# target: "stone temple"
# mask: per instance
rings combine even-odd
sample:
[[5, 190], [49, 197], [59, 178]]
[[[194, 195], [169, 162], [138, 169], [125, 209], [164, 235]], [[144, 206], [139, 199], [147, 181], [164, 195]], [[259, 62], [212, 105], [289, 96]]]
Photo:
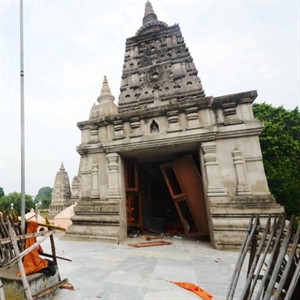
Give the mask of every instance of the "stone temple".
[[62, 163], [60, 168], [56, 175], [52, 192], [52, 198], [50, 207], [49, 212], [49, 218], [52, 218], [51, 219], [66, 208], [71, 205], [71, 193], [70, 186], [69, 177], [66, 171], [65, 170], [63, 163]]
[[126, 44], [119, 100], [116, 106], [105, 76], [98, 103], [91, 108], [89, 119], [77, 123], [81, 133], [81, 144], [76, 148], [80, 155], [79, 182], [80, 197], [71, 224], [64, 239], [90, 240], [95, 239], [116, 242], [123, 241], [130, 229], [147, 229], [157, 232], [175, 231], [179, 230], [189, 237], [202, 237], [209, 238], [212, 245], [218, 249], [226, 249], [238, 247], [245, 235], [245, 228], [252, 214], [258, 213], [265, 217], [284, 213], [283, 207], [278, 204], [270, 193], [264, 170], [261, 151], [258, 137], [264, 125], [253, 116], [252, 104], [257, 96], [256, 90], [216, 97], [206, 96], [194, 62], [182, 35], [179, 25], [169, 26], [158, 19], [150, 2], [147, 0], [141, 26], [133, 37], [127, 39]]

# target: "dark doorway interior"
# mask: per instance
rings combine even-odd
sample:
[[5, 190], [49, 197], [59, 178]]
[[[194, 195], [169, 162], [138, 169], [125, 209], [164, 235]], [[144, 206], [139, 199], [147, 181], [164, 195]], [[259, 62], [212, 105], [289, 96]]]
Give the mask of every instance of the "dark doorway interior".
[[[126, 184], [127, 223], [128, 227], [128, 232], [135, 230], [144, 231], [149, 231], [155, 233], [186, 234], [190, 234], [196, 236], [202, 235], [197, 230], [193, 215], [192, 216], [189, 204], [186, 200], [186, 197], [178, 198], [178, 201], [175, 203], [160, 166], [170, 163], [170, 161], [165, 161], [146, 162], [136, 158], [127, 158], [125, 162]], [[195, 153], [192, 158], [196, 166], [199, 166], [199, 162]], [[175, 185], [174, 189], [180, 193], [180, 185], [174, 180]], [[205, 209], [205, 207], [199, 207], [199, 209]], [[198, 167], [199, 174], [201, 172]]]

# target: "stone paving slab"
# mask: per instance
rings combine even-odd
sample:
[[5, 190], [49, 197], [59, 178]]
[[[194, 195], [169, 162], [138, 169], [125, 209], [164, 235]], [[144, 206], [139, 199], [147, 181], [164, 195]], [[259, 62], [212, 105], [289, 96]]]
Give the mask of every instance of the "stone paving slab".
[[[177, 299], [184, 300], [201, 299], [200, 297], [189, 291], [175, 285], [172, 281], [186, 281], [197, 285], [211, 294], [217, 300], [225, 300], [228, 289], [239, 252], [221, 251], [215, 250], [209, 243], [181, 238], [163, 237], [167, 241], [171, 241], [172, 245], [157, 246], [153, 247], [137, 248], [127, 245], [130, 243], [145, 242], [145, 238], [128, 239], [120, 244], [115, 244], [99, 242], [90, 242], [66, 241], [55, 238], [57, 255], [67, 258], [72, 259], [72, 262], [58, 260], [61, 279], [68, 278], [70, 283], [74, 286], [75, 290], [61, 289], [55, 300], [79, 299], [84, 300], [100, 299], [111, 300], [122, 299], [127, 300], [158, 300]], [[242, 273], [234, 299], [239, 299], [245, 280], [246, 269], [242, 269]], [[45, 252], [51, 253], [49, 241], [45, 241], [42, 245]]]

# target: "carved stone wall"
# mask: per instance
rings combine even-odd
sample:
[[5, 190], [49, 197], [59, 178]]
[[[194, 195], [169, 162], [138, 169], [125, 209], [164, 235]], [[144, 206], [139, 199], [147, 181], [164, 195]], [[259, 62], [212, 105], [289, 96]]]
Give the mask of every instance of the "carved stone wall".
[[64, 209], [67, 207], [72, 204], [71, 199], [71, 194], [69, 178], [67, 173], [65, 170], [63, 163], [62, 164], [59, 170], [56, 175], [53, 189], [52, 194], [52, 198], [49, 213], [49, 218], [52, 218], [59, 213]]
[[81, 144], [76, 148], [81, 157], [80, 168], [80, 198], [66, 236], [71, 239], [99, 239], [117, 242], [122, 241], [127, 234], [126, 209], [125, 161], [128, 157], [144, 163], [146, 167], [153, 163], [167, 162], [182, 155], [193, 154], [200, 163], [199, 167], [203, 183], [211, 245], [219, 249], [234, 248], [239, 247], [251, 214], [256, 213], [262, 216], [283, 214], [284, 210], [270, 194], [264, 170], [258, 136], [263, 128], [263, 124], [254, 118], [251, 105], [258, 95], [256, 91], [245, 92], [217, 97], [206, 97], [193, 60], [185, 43], [178, 25], [170, 26], [158, 20], [150, 2], [147, 1], [142, 25], [135, 36], [127, 39], [118, 107], [113, 102], [114, 98], [111, 94], [105, 77], [97, 105], [92, 107], [89, 119], [77, 124], [81, 132]]

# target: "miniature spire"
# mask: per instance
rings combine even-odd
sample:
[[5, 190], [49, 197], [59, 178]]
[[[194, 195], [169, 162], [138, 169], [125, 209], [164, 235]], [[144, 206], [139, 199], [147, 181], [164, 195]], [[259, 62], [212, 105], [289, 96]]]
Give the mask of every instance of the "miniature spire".
[[168, 25], [164, 22], [158, 20], [157, 16], [154, 12], [154, 10], [150, 1], [147, 0], [146, 4], [145, 5], [145, 11], [143, 19], [143, 24], [139, 29], [136, 34], [137, 35], [138, 35], [151, 32], [155, 32], [168, 27]]
[[147, 0], [145, 7], [145, 12], [143, 20], [143, 25], [144, 25], [150, 22], [154, 21], [158, 21], [157, 16], [154, 12], [151, 2]]
[[63, 163], [63, 161], [59, 170], [61, 171], [65, 171], [65, 169]]
[[113, 102], [115, 99], [115, 97], [111, 94], [110, 87], [109, 87], [106, 75], [104, 75], [103, 85], [101, 91], [100, 95], [97, 99], [98, 102]]

